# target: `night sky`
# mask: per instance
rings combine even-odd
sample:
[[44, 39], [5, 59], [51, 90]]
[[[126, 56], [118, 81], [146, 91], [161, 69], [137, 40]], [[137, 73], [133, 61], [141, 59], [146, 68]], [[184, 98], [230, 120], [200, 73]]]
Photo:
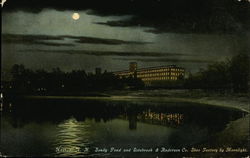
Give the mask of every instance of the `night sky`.
[[[83, 69], [88, 72], [93, 71], [96, 67], [100, 67], [109, 71], [124, 70], [128, 69], [128, 63], [134, 61], [138, 62], [139, 67], [157, 66], [173, 64], [184, 67], [188, 71], [195, 72], [213, 62], [225, 60], [233, 55], [243, 51], [250, 52], [250, 0], [133, 0], [47, 0], [7, 0], [2, 9], [2, 75], [3, 79], [8, 79], [10, 70], [13, 64], [22, 64], [31, 69], [43, 69], [50, 70], [53, 68], [58, 67], [65, 71], [70, 71], [74, 69]], [[77, 20], [73, 20], [72, 15], [77, 12], [81, 17]]]

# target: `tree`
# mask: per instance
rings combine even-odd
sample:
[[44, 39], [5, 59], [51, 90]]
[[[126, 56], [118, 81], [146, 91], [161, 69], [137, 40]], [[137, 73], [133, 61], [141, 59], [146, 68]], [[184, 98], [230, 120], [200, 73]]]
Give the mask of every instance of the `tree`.
[[208, 90], [208, 89], [217, 90], [225, 90], [230, 88], [230, 74], [228, 70], [229, 70], [229, 63], [227, 62], [216, 62], [216, 63], [208, 65], [208, 67], [207, 69], [200, 72], [201, 73], [202, 87]]
[[13, 80], [17, 80], [21, 78], [20, 77], [24, 74], [25, 70], [25, 69], [24, 65], [20, 65], [17, 64], [13, 65], [13, 66], [11, 70], [11, 75], [12, 73]]
[[246, 53], [240, 53], [232, 58], [230, 68], [230, 73], [231, 75], [233, 88], [234, 92], [238, 93], [239, 92], [247, 92], [248, 90], [249, 75], [250, 71], [250, 64], [249, 55]]

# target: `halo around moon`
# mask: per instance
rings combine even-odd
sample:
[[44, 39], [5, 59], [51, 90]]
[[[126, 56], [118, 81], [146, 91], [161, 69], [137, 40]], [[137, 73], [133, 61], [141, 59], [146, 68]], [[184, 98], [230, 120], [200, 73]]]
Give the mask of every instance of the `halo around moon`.
[[78, 20], [80, 17], [79, 13], [73, 13], [72, 17], [74, 20]]

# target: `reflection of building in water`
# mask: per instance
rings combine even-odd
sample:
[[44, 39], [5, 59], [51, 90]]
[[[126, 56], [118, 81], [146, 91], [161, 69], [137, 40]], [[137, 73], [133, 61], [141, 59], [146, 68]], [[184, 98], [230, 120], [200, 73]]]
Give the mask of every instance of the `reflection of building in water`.
[[137, 117], [139, 121], [146, 122], [154, 124], [167, 125], [178, 125], [182, 124], [183, 120], [183, 114], [175, 113], [160, 113], [152, 112], [150, 110], [146, 111], [145, 111]]
[[113, 72], [113, 73], [121, 78], [132, 77], [136, 77], [142, 79], [145, 83], [149, 83], [153, 81], [176, 80], [184, 77], [185, 72], [184, 68], [178, 67], [175, 65], [164, 66], [152, 67], [138, 69], [137, 67], [137, 63], [135, 62], [131, 62], [129, 66], [129, 70]]
[[173, 127], [178, 126], [182, 124], [184, 119], [184, 115], [179, 113], [163, 113], [151, 112], [150, 108], [149, 110], [145, 111], [142, 113], [136, 114], [138, 115], [134, 114], [133, 115], [129, 114], [126, 116], [121, 116], [129, 121], [129, 129], [131, 129], [132, 130], [137, 128], [137, 121], [140, 122], [148, 123], [158, 125], [175, 126]]

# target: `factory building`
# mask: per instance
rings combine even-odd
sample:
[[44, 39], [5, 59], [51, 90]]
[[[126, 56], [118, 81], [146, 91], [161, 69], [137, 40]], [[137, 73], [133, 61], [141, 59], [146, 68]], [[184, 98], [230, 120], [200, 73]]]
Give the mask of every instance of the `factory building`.
[[175, 65], [162, 66], [154, 67], [140, 68], [139, 70], [137, 67], [137, 63], [135, 62], [131, 62], [129, 66], [129, 70], [122, 71], [118, 71], [114, 72], [113, 73], [121, 78], [128, 77], [140, 78], [140, 79], [146, 83], [149, 83], [153, 81], [171, 81], [177, 80], [184, 77], [185, 71], [185, 69], [180, 67], [178, 67]]

